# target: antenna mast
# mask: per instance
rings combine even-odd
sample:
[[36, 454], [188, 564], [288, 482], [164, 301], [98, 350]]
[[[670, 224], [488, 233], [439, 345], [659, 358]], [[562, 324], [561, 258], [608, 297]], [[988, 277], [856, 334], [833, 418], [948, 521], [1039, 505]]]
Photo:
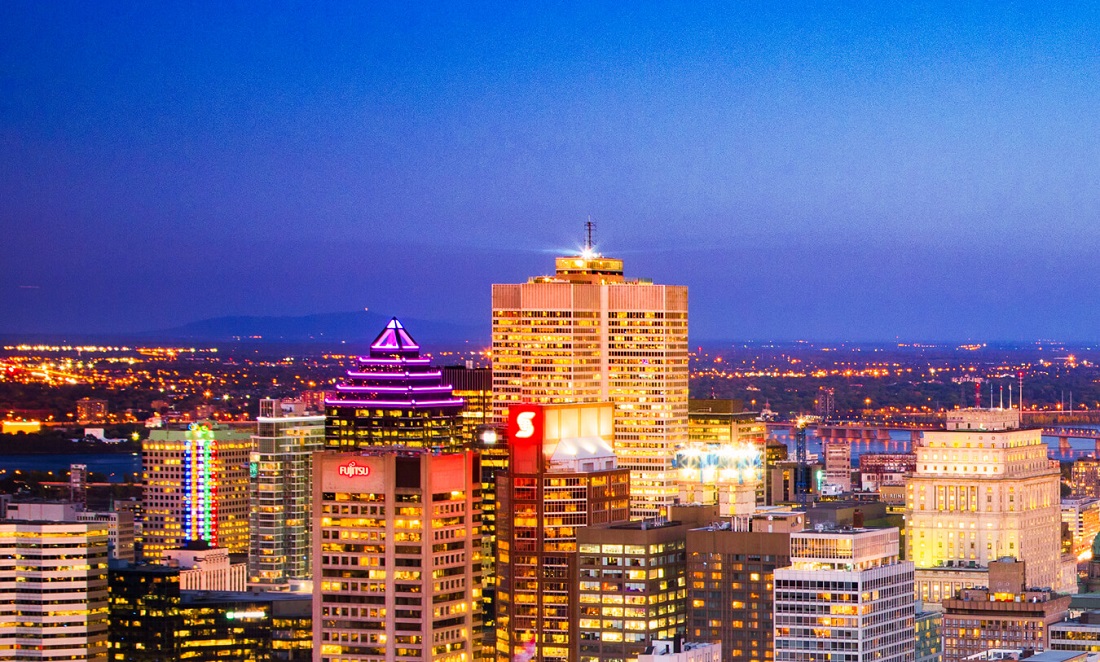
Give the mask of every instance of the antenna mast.
[[589, 215], [589, 218], [585, 225], [586, 238], [584, 247], [586, 252], [592, 252], [594, 246], [593, 239], [595, 224]]

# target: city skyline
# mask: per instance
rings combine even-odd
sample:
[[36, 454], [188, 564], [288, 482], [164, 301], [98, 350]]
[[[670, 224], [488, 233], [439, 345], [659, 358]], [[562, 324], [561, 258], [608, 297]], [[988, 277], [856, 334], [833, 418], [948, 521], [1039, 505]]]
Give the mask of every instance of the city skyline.
[[153, 330], [226, 315], [305, 315], [367, 307], [388, 316], [488, 325], [489, 285], [551, 270], [553, 256], [580, 248], [582, 223], [591, 215], [600, 251], [626, 260], [627, 275], [690, 287], [694, 339], [953, 340], [1093, 340], [1099, 314], [1081, 303], [1097, 296], [1094, 219], [1100, 203], [1093, 164], [1100, 148], [1089, 91], [1097, 86], [1096, 11], [1082, 7], [824, 6], [459, 8], [441, 4], [311, 8], [8, 3], [0, 12], [0, 223], [8, 239], [0, 276], [0, 333], [113, 333]]

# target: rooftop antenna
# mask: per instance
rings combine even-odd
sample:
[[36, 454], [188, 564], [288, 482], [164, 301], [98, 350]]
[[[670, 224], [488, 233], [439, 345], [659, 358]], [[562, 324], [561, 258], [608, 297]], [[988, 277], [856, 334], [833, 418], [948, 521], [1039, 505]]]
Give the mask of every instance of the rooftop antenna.
[[1000, 405], [1000, 409], [1004, 410], [1004, 388], [1003, 384], [999, 386], [999, 391], [1000, 399], [999, 397]]
[[1017, 398], [1022, 418], [1024, 406], [1023, 395], [1023, 386], [1024, 374], [1022, 370], [1018, 372], [1019, 386], [1019, 390]]
[[585, 224], [585, 228], [586, 236], [584, 249], [586, 254], [591, 254], [594, 248], [593, 237], [595, 224], [589, 215], [588, 220]]
[[1011, 382], [1008, 384], [1009, 392], [1009, 409], [1012, 409], [1013, 397], [1012, 388], [1013, 386]]

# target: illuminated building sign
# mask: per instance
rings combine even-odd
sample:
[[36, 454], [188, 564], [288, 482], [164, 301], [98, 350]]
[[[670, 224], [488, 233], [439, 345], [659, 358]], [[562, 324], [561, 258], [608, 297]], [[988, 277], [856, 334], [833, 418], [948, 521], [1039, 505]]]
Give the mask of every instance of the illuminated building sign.
[[508, 435], [511, 452], [511, 469], [517, 473], [538, 473], [542, 466], [542, 456], [544, 419], [542, 406], [528, 404], [517, 404], [509, 407]]
[[517, 430], [514, 436], [518, 439], [524, 439], [533, 437], [535, 429], [532, 421], [537, 413], [533, 411], [526, 411], [519, 413], [516, 417]]
[[370, 475], [370, 470], [369, 466], [357, 463], [354, 459], [348, 462], [339, 466], [338, 473], [340, 476], [355, 477], [365, 477]]
[[183, 484], [186, 515], [184, 523], [184, 533], [187, 540], [204, 540], [216, 546], [218, 538], [217, 492], [218, 482], [216, 469], [217, 455], [217, 441], [209, 426], [193, 423], [189, 427], [183, 471]]
[[725, 444], [705, 444], [694, 445], [678, 450], [674, 458], [673, 466], [678, 469], [683, 480], [711, 483], [717, 482], [742, 484], [756, 482], [762, 478], [762, 460], [760, 450], [752, 443], [729, 443]]
[[262, 610], [254, 610], [250, 611], [232, 611], [226, 612], [226, 618], [229, 620], [247, 620], [260, 619], [266, 617], [266, 611]]

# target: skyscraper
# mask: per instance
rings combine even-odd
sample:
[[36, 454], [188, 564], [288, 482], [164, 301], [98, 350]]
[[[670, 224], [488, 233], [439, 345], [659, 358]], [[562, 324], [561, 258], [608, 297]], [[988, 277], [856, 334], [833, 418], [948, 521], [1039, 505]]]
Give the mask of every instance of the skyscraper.
[[583, 405], [512, 405], [508, 432], [511, 454], [508, 471], [497, 475], [499, 511], [511, 516], [499, 518], [497, 529], [498, 556], [497, 569], [496, 660], [510, 662], [520, 656], [535, 662], [574, 662], [578, 659], [577, 532], [581, 527], [627, 521], [629, 514], [629, 471], [617, 468], [611, 441], [613, 430], [613, 405], [596, 403]]
[[477, 638], [481, 617], [480, 468], [474, 451], [434, 454], [424, 449], [370, 449], [359, 452], [322, 452], [315, 456], [313, 489], [315, 505], [313, 622], [315, 659], [324, 662], [364, 660], [471, 662], [481, 649]]
[[324, 446], [325, 420], [324, 415], [306, 416], [304, 411], [284, 410], [280, 400], [262, 399], [249, 467], [251, 504], [250, 518], [249, 581], [254, 584], [273, 586], [287, 585], [291, 580], [306, 580], [312, 578], [312, 502], [311, 479], [313, 453]]
[[143, 537], [145, 558], [159, 559], [164, 550], [181, 548], [189, 541], [201, 540], [234, 553], [247, 554], [249, 547], [249, 463], [252, 443], [250, 434], [209, 422], [192, 423], [184, 430], [154, 430], [142, 445], [144, 480], [144, 518]]
[[643, 520], [581, 527], [577, 529], [578, 558], [579, 662], [600, 662], [604, 660], [634, 660], [656, 641], [673, 639], [684, 634], [686, 618], [686, 539], [690, 524], [678, 521], [649, 522]]
[[68, 523], [18, 521], [0, 523], [0, 660], [85, 660], [95, 662], [106, 662], [108, 658], [108, 538], [106, 528], [96, 523]]
[[877, 530], [861, 529], [806, 531], [791, 534], [791, 566], [775, 570], [775, 662], [909, 662], [915, 658], [915, 601], [913, 595], [913, 563], [899, 560], [899, 531], [895, 528]]
[[461, 412], [465, 401], [453, 395], [451, 386], [443, 382], [441, 369], [432, 366], [429, 358], [420, 357], [420, 347], [397, 319], [393, 318], [371, 344], [368, 356], [358, 358], [356, 366], [347, 372], [347, 380], [337, 385], [334, 395], [326, 400], [326, 447], [344, 450], [360, 448], [397, 446], [438, 450], [457, 450], [463, 446]]
[[992, 560], [1011, 556], [1026, 563], [1026, 586], [1070, 591], [1063, 577], [1061, 554], [1060, 472], [1057, 463], [1047, 459], [1047, 448], [1038, 429], [1020, 429], [1018, 409], [971, 409], [948, 412], [947, 430], [926, 432], [915, 448], [916, 470], [906, 481], [906, 558], [915, 562], [917, 597], [934, 605], [957, 594], [961, 589], [988, 585], [988, 568]]
[[685, 286], [656, 285], [646, 280], [625, 280], [622, 260], [601, 257], [588, 246], [580, 255], [557, 258], [555, 276], [532, 277], [524, 284], [495, 284], [492, 288], [493, 325], [492, 336], [494, 415], [498, 422], [506, 420], [510, 407], [523, 402], [540, 404], [613, 402], [617, 410], [614, 443], [619, 466], [631, 470], [632, 516], [657, 517], [676, 501], [677, 488], [670, 474], [675, 448], [687, 440], [688, 388], [688, 298]]
[[[687, 537], [687, 607], [688, 611], [687, 638], [694, 642], [721, 642], [722, 660], [729, 662], [764, 662], [773, 659], [773, 587], [775, 570], [790, 564], [790, 540], [792, 533], [803, 530], [805, 519], [804, 513], [774, 510], [758, 513], [749, 518], [746, 527], [744, 518], [717, 518], [717, 507], [710, 506], [715, 515], [710, 524], [689, 531]], [[692, 507], [677, 507], [672, 510], [678, 516]]]

